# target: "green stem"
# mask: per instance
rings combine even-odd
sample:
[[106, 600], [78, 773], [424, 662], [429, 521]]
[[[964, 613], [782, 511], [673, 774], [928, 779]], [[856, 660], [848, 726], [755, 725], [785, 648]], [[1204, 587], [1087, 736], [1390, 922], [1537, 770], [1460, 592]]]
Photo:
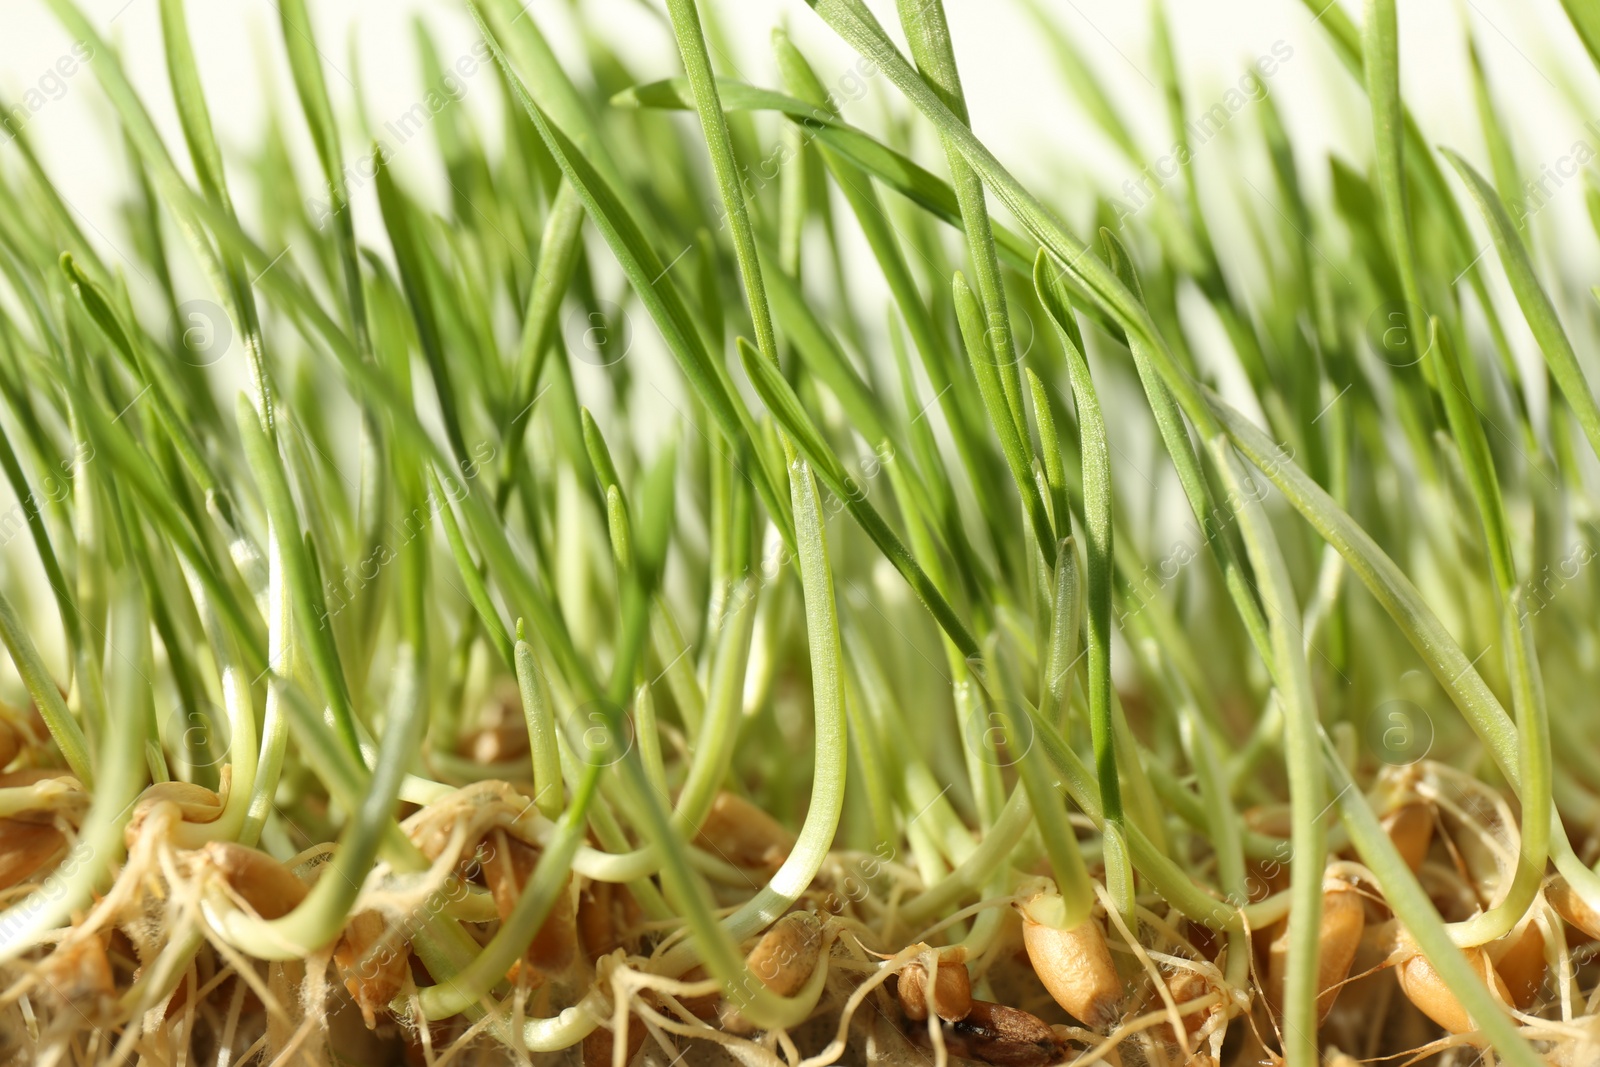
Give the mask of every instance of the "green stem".
[[553, 711], [544, 695], [539, 672], [531, 647], [520, 636], [521, 626], [519, 621], [519, 637], [515, 645], [514, 658], [516, 673], [530, 744], [536, 803], [542, 814], [553, 820], [559, 816], [564, 806], [560, 761]]
[[148, 677], [148, 621], [144, 615], [144, 599], [138, 589], [124, 582], [117, 590], [113, 607], [112, 663], [116, 668], [110, 684], [118, 710], [102, 740], [99, 764], [102, 772], [81, 830], [66, 857], [38, 888], [0, 914], [0, 961], [9, 962], [40, 943], [47, 934], [69, 921], [74, 913], [91, 905], [96, 893], [104, 891], [125, 852], [124, 829], [146, 780], [143, 740], [147, 708], [152, 697]]
[[29, 690], [51, 736], [73, 773], [87, 790], [94, 788], [94, 777], [86, 740], [82, 729], [67, 707], [61, 692], [50, 674], [9, 598], [0, 592], [0, 634], [19, 674]]

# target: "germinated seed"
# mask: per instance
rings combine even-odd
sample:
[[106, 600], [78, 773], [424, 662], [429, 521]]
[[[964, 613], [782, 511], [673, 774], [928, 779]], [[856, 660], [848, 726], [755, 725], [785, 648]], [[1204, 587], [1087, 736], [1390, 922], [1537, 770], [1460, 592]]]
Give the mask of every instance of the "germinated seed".
[[[965, 1018], [972, 1006], [970, 976], [966, 964], [959, 960], [946, 960], [941, 958], [937, 965], [933, 992], [933, 1009], [940, 1019], [950, 1023]], [[912, 962], [897, 974], [896, 994], [903, 1012], [912, 1021], [925, 1021], [928, 1016], [928, 986], [926, 969], [921, 962]]]
[[769, 814], [743, 798], [728, 792], [720, 792], [715, 798], [695, 840], [697, 845], [739, 867], [776, 869], [786, 859], [794, 844], [795, 836]]
[[334, 960], [369, 1029], [375, 1028], [378, 1017], [401, 992], [409, 975], [410, 945], [403, 936], [387, 936], [388, 927], [382, 914], [367, 909], [357, 913], [351, 918], [334, 950]]
[[1544, 890], [1546, 898], [1564, 920], [1584, 933], [1591, 939], [1600, 939], [1600, 915], [1577, 893], [1573, 890], [1565, 879], [1559, 875], [1553, 875], [1547, 883]]
[[1525, 919], [1522, 926], [1501, 938], [1496, 944], [1488, 947], [1495, 969], [1507, 989], [1512, 1004], [1521, 1011], [1529, 1008], [1537, 998], [1546, 974], [1545, 939], [1538, 925], [1531, 917]]
[[[1360, 946], [1365, 925], [1365, 909], [1359, 893], [1345, 883], [1331, 879], [1325, 886], [1319, 928], [1319, 947], [1316, 989], [1319, 1022], [1326, 1019]], [[1270, 944], [1267, 988], [1274, 1010], [1281, 1010], [1287, 972], [1290, 935], [1287, 924]], [[1287, 923], [1294, 922], [1292, 912]]]
[[[563, 973], [576, 961], [579, 947], [575, 905], [570, 888], [572, 876], [569, 874], [550, 911], [524, 952], [524, 960], [540, 974], [553, 975]], [[538, 864], [538, 850], [497, 829], [491, 836], [493, 852], [483, 864], [483, 874], [502, 921], [509, 917]]]
[[1382, 825], [1410, 869], [1415, 872], [1420, 869], [1432, 844], [1434, 832], [1434, 816], [1432, 806], [1422, 801], [1417, 800], [1404, 803], [1383, 817]]
[[780, 996], [793, 996], [804, 986], [814, 970], [819, 957], [822, 941], [822, 925], [817, 916], [809, 912], [793, 912], [781, 918], [762, 936], [746, 958], [746, 966], [765, 986]]
[[281, 918], [303, 901], [309, 890], [308, 886], [283, 864], [261, 851], [233, 842], [210, 842], [201, 850], [204, 861], [224, 876], [230, 888], [262, 918], [269, 920]]
[[1019, 909], [1022, 915], [1024, 944], [1035, 973], [1057, 1003], [1070, 1014], [1093, 1029], [1102, 1029], [1117, 1021], [1123, 989], [1103, 933], [1097, 921], [1091, 915], [1071, 929], [1062, 929], [1034, 920], [1032, 910], [1053, 894], [1047, 894], [1023, 904]]
[[66, 849], [66, 838], [60, 831], [50, 825], [14, 818], [0, 819], [0, 888], [9, 888], [29, 878]]
[[[1466, 1033], [1477, 1029], [1471, 1017], [1426, 958], [1419, 953], [1401, 962], [1396, 969], [1399, 983], [1407, 998], [1434, 1022], [1452, 1034]], [[1500, 999], [1504, 1002], [1510, 1001], [1509, 991], [1490, 963], [1487, 955], [1481, 948], [1471, 947], [1464, 950], [1474, 971], [1487, 983], [1491, 976]]]

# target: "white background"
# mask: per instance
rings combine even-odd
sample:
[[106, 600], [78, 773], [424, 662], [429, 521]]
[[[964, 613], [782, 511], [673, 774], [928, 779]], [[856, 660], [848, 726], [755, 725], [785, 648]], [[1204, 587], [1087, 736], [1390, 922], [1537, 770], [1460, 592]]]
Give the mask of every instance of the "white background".
[[[1584, 134], [1584, 119], [1599, 115], [1600, 86], [1555, 0], [1400, 0], [1404, 89], [1432, 141], [1456, 147], [1485, 165], [1467, 78], [1464, 34], [1477, 38], [1528, 173], [1564, 155]], [[946, 0], [977, 131], [1024, 181], [1119, 184], [1137, 175], [1103, 143], [1065, 91], [1036, 25], [1016, 0]], [[1364, 161], [1367, 126], [1359, 88], [1334, 58], [1311, 14], [1299, 0], [1167, 1], [1193, 115], [1212, 105], [1248, 62], [1282, 40], [1294, 54], [1269, 84], [1288, 117], [1306, 179], [1319, 188], [1329, 146]], [[424, 18], [446, 59], [467, 51], [474, 38], [465, 12], [448, 0], [317, 0], [312, 4], [336, 106], [349, 104], [352, 79], [361, 78], [377, 116], [398, 115], [417, 100], [411, 19]], [[294, 113], [272, 0], [189, 0], [191, 30], [224, 151], [240, 153], [252, 145], [264, 113], [266, 83]], [[28, 131], [67, 197], [109, 242], [118, 240], [111, 206], [124, 181], [120, 150], [91, 70], [67, 80], [65, 92], [30, 118]], [[1148, 0], [1043, 0], [1093, 63], [1153, 161], [1170, 143], [1150, 61]], [[745, 79], [774, 85], [766, 38], [772, 26], [785, 22], [823, 71], [845, 71], [852, 57], [799, 0], [716, 0], [736, 39], [738, 71]], [[157, 0], [81, 0], [85, 10], [122, 51], [124, 63], [175, 146], [180, 145], [162, 64]], [[0, 0], [0, 90], [12, 106], [72, 45], [42, 0]], [[584, 0], [583, 7], [648, 79], [677, 73], [671, 42], [638, 0]], [[578, 55], [563, 0], [532, 0], [531, 10], [565, 57]], [[1557, 234], [1583, 215], [1575, 181], [1540, 224]], [[1201, 168], [1234, 165], [1227, 148], [1202, 154]], [[494, 92], [469, 92], [469, 106], [490, 114]], [[424, 188], [439, 177], [414, 164], [407, 171]], [[892, 5], [873, 0], [886, 25], [894, 24]], [[876, 109], [852, 116], [869, 126]]]

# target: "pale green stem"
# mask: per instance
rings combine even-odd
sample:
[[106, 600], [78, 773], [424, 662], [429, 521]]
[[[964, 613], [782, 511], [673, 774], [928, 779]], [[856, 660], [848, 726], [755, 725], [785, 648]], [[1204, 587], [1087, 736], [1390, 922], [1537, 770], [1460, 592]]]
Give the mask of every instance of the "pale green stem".
[[[753, 1020], [761, 1015], [783, 1015], [783, 1010], [766, 1002], [777, 999], [764, 989], [748, 990], [748, 973], [736, 956], [729, 960], [727, 946], [762, 929], [784, 913], [813, 882], [831, 846], [842, 809], [845, 789], [847, 730], [838, 619], [824, 530], [825, 522], [815, 482], [807, 465], [798, 459], [789, 469], [811, 658], [814, 705], [815, 765], [810, 803], [795, 846], [769, 883], [719, 924], [690, 923], [694, 936], [667, 954], [658, 970], [665, 974], [682, 974], [700, 955], [711, 972], [730, 986], [730, 993]], [[743, 989], [730, 985], [745, 982]]]
[[558, 818], [564, 805], [559, 749], [557, 744], [554, 714], [543, 692], [539, 673], [531, 648], [526, 641], [518, 638], [514, 650], [515, 667], [530, 744], [536, 803], [539, 810], [549, 819]]
[[1288, 569], [1254, 485], [1225, 436], [1212, 437], [1207, 443], [1231, 499], [1237, 500], [1237, 519], [1258, 582], [1263, 611], [1268, 624], [1285, 713], [1285, 752], [1292, 809], [1291, 913], [1282, 1025], [1286, 1057], [1290, 1066], [1315, 1067], [1321, 1061], [1317, 1033], [1318, 968], [1326, 841], [1322, 818], [1326, 809], [1317, 738], [1319, 728], [1309, 669], [1297, 627], [1301, 617]]
[[303, 901], [284, 917], [266, 921], [236, 909], [215, 909], [212, 916], [232, 943], [259, 959], [300, 959], [331, 943], [343, 930], [393, 817], [393, 811], [404, 769], [420, 744], [426, 719], [426, 691], [417, 649], [402, 644], [395, 667], [395, 684], [385, 736], [367, 794], [341, 839], [336, 855]]
[[[423, 1017], [430, 1020], [448, 1018], [475, 1004], [503, 980], [507, 969], [528, 946], [554, 905], [558, 894], [566, 892], [571, 863], [587, 829], [587, 810], [605, 767], [595, 763], [588, 766], [571, 802], [551, 839], [545, 842], [537, 868], [519, 895], [516, 904], [484, 949], [464, 968], [447, 980], [418, 992]], [[402, 1008], [408, 998], [402, 997], [395, 1007]]]
[[1513, 930], [1533, 903], [1542, 885], [1550, 848], [1553, 796], [1553, 780], [1550, 738], [1531, 625], [1522, 589], [1515, 590], [1507, 599], [1506, 636], [1512, 662], [1513, 697], [1519, 725], [1522, 810], [1519, 853], [1511, 884], [1502, 901], [1487, 911], [1449, 927], [1451, 937], [1459, 946], [1473, 946], [1496, 940]]
[[255, 787], [250, 796], [249, 808], [238, 838], [241, 843], [253, 846], [259, 839], [263, 828], [274, 809], [277, 787], [283, 764], [289, 731], [279, 677], [294, 677], [298, 667], [291, 601], [287, 590], [283, 556], [278, 532], [268, 520], [268, 580], [267, 584], [268, 664], [274, 668], [274, 676], [268, 679], [262, 728], [261, 751]]
[[1427, 894], [1387, 834], [1363, 794], [1350, 777], [1326, 736], [1321, 739], [1330, 776], [1339, 788], [1338, 802], [1343, 820], [1361, 858], [1382, 889], [1385, 902], [1429, 962], [1503, 1060], [1518, 1067], [1539, 1067], [1546, 1062], [1530, 1045], [1515, 1022], [1485, 984], [1483, 977], [1451, 938]]
[[969, 856], [938, 884], [908, 901], [901, 911], [901, 921], [914, 928], [929, 923], [961, 901], [975, 893], [992, 877], [996, 867], [1004, 865], [1032, 823], [1033, 815], [1026, 789], [1020, 785], [1015, 788], [993, 825]]
[[86, 789], [92, 789], [95, 782], [86, 740], [82, 729], [67, 707], [61, 692], [46, 667], [9, 598], [0, 592], [0, 634], [50, 733], [73, 773]]
[[125, 854], [124, 829], [146, 780], [142, 743], [146, 720], [143, 712], [151, 699], [150, 686], [140, 667], [148, 669], [148, 620], [144, 617], [142, 592], [126, 585], [118, 590], [113, 618], [112, 663], [118, 667], [111, 686], [121, 713], [113, 717], [102, 743], [100, 762], [102, 773], [83, 826], [67, 855], [38, 888], [0, 914], [0, 962], [9, 962], [37, 945], [44, 936], [67, 922], [111, 882], [111, 873]]
[[231, 779], [223, 810], [216, 820], [206, 823], [181, 822], [173, 828], [173, 841], [178, 848], [196, 848], [211, 840], [235, 841], [245, 827], [254, 795], [257, 776], [258, 760], [255, 712], [247, 673], [239, 659], [233, 641], [225, 631], [201, 585], [186, 564], [184, 570], [196, 605], [200, 610], [212, 654], [217, 661], [230, 728], [229, 743]]

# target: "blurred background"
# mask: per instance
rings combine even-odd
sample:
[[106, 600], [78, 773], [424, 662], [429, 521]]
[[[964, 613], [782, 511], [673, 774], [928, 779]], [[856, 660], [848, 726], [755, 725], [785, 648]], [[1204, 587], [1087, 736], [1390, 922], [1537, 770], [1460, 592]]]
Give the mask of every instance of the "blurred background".
[[[1151, 0], [945, 0], [975, 129], [1008, 167], [1083, 236], [1092, 236], [1097, 190], [1136, 213], [1152, 199], [1151, 176], [1170, 163], [1174, 139], [1152, 57]], [[1600, 84], [1557, 0], [1404, 0], [1399, 5], [1403, 91], [1429, 142], [1458, 149], [1486, 174], [1491, 169], [1472, 97], [1469, 45], [1477, 50], [1525, 177], [1544, 183], [1533, 199], [1534, 248], [1581, 352], [1596, 339], [1587, 288], [1600, 271], [1600, 249], [1586, 215], [1600, 143]], [[1327, 209], [1331, 154], [1366, 169], [1371, 155], [1370, 122], [1362, 88], [1339, 61], [1318, 22], [1336, 0], [1166, 0], [1189, 122], [1211, 124], [1191, 138], [1201, 198], [1225, 270], [1246, 304], [1265, 281], [1259, 234], [1282, 214], [1260, 135], [1259, 98], [1264, 84], [1283, 114], [1313, 211]], [[5, 31], [0, 37], [0, 96], [88, 232], [139, 293], [142, 282], [119, 206], [131, 187], [124, 148], [92, 68], [42, 0], [6, 0]], [[392, 165], [412, 194], [444, 213], [450, 193], [423, 103], [416, 36], [424, 32], [446, 66], [471, 58], [478, 41], [465, 6], [452, 0], [318, 0], [313, 9], [327, 82], [347, 137], [346, 160], [362, 155], [362, 109], [389, 148]], [[322, 184], [285, 61], [275, 0], [197, 0], [187, 5], [190, 29], [239, 210], [249, 225], [262, 204], [251, 160], [276, 109], [306, 196]], [[761, 86], [780, 86], [768, 40], [774, 27], [786, 26], [853, 123], [879, 134], [909, 113], [893, 87], [836, 38], [802, 0], [710, 0], [718, 71]], [[526, 7], [579, 84], [587, 81], [583, 33], [601, 34], [642, 83], [682, 73], [660, 0], [533, 0]], [[123, 64], [184, 168], [188, 169], [164, 67], [158, 0], [78, 0], [122, 54]], [[847, 287], [860, 310], [885, 307], [889, 295], [858, 230], [841, 229]], [[501, 124], [501, 98], [486, 64], [468, 62], [458, 94], [493, 153]], [[1086, 112], [1069, 79], [1079, 60], [1093, 70], [1134, 144], [1118, 147]], [[634, 315], [628, 344], [664, 369], [654, 380], [670, 404], [687, 398], [651, 327]], [[358, 238], [381, 249], [385, 239], [371, 181], [353, 182]], [[1223, 392], [1250, 412], [1255, 398], [1228, 388], [1235, 361], [1221, 353], [1225, 337], [1197, 338], [1200, 357], [1218, 370]], [[912, 154], [941, 175], [945, 164], [930, 127], [911, 121]], [[590, 406], [607, 407], [609, 391], [601, 368], [578, 366], [576, 384]], [[185, 255], [175, 266], [182, 298], [214, 297]], [[630, 429], [644, 440], [667, 430], [674, 412], [658, 403]], [[1518, 315], [1507, 322], [1516, 357], [1531, 368], [1540, 358]], [[603, 286], [626, 302], [625, 285], [610, 256], [592, 242]], [[771, 113], [755, 117], [763, 145], [776, 145], [782, 121]], [[899, 39], [893, 3], [871, 0], [871, 6]], [[1489, 285], [1510, 301], [1498, 266], [1489, 267]], [[698, 187], [714, 215], [715, 189], [704, 173]], [[865, 338], [869, 349], [887, 349], [875, 322]], [[225, 381], [242, 359], [212, 368]], [[1490, 246], [1474, 212], [1467, 212], [1485, 250]], [[674, 117], [697, 140], [694, 116]], [[1543, 399], [1536, 387], [1529, 399], [1537, 419]], [[1323, 258], [1335, 263], [1344, 250], [1329, 244]], [[19, 161], [0, 147], [0, 167]], [[1361, 4], [1342, 5], [1357, 23]], [[568, 334], [585, 325], [568, 315]], [[1061, 36], [1079, 58], [1063, 56]]]
[[[946, 0], [976, 130], [1013, 172], [1055, 204], [1087, 203], [1090, 182], [1114, 188], [1140, 176], [1094, 127], [1062, 82], [1057, 55], [1035, 19], [1046, 17], [1067, 33], [1112, 92], [1112, 101], [1153, 163], [1172, 143], [1150, 61], [1149, 0]], [[1475, 40], [1529, 175], [1569, 154], [1580, 139], [1600, 148], [1600, 135], [1584, 125], [1600, 116], [1600, 87], [1556, 0], [1405, 0], [1399, 6], [1405, 94], [1432, 141], [1458, 148], [1487, 171], [1470, 95], [1466, 40]], [[1197, 115], [1220, 101], [1249, 65], [1263, 55], [1287, 56], [1266, 81], [1288, 118], [1305, 179], [1320, 193], [1328, 171], [1321, 158], [1330, 148], [1364, 161], [1369, 135], [1360, 89], [1335, 58], [1314, 20], [1325, 0], [1203, 0], [1167, 4], [1190, 106]], [[42, 0], [7, 0], [0, 46], [0, 92], [12, 110], [28, 98], [27, 131], [65, 195], [108, 243], [117, 240], [115, 200], [126, 179], [108, 110], [88, 70], [62, 78], [52, 72], [73, 46]], [[420, 19], [444, 58], [468, 53], [476, 37], [463, 7], [448, 0], [319, 0], [313, 7], [331, 91], [354, 132], [353, 105], [358, 86], [375, 118], [403, 115], [419, 98], [413, 22]], [[224, 151], [251, 149], [273, 99], [293, 106], [273, 0], [206, 0], [188, 5], [191, 29]], [[647, 81], [679, 73], [662, 6], [649, 0], [533, 0], [527, 7], [580, 78], [582, 52], [572, 16], [577, 9]], [[766, 37], [783, 23], [825, 74], [847, 75], [856, 59], [800, 0], [713, 0], [728, 38], [720, 72], [775, 86]], [[174, 145], [181, 142], [163, 67], [157, 0], [79, 0], [121, 51], [128, 71]], [[1581, 181], [1571, 181], [1538, 220], [1555, 240], [1584, 211]], [[1223, 145], [1248, 141], [1243, 128], [1222, 133], [1197, 154], [1200, 169], [1266, 165]], [[431, 150], [395, 161], [413, 188], [442, 199], [443, 175], [429, 169]], [[852, 122], [877, 126], [888, 85], [867, 77], [865, 94], [846, 109]], [[464, 100], [494, 132], [497, 93], [474, 91], [469, 79]], [[316, 186], [310, 147], [300, 123], [290, 122], [308, 187]], [[893, 4], [873, 0], [885, 24], [894, 27]], [[1247, 104], [1229, 123], [1252, 123]], [[1225, 216], [1235, 205], [1207, 204]], [[1359, 3], [1345, 5], [1359, 22]]]

